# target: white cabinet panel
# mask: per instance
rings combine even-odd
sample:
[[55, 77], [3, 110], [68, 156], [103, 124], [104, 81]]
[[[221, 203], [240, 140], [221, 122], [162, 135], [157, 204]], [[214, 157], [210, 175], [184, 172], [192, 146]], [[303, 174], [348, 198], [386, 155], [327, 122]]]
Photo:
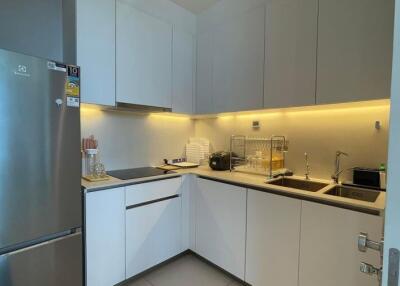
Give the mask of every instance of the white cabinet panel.
[[178, 29], [174, 28], [173, 41], [173, 84], [172, 107], [173, 112], [191, 114], [193, 113], [193, 102], [194, 98], [193, 94], [194, 90], [194, 75], [195, 59], [194, 54], [195, 48], [194, 44], [195, 40], [192, 34], [181, 31]]
[[195, 187], [197, 176], [189, 174], [183, 176], [182, 181], [182, 249], [185, 250], [189, 249], [195, 252], [195, 230], [196, 216], [195, 209], [196, 211], [195, 198]]
[[83, 103], [88, 103], [113, 106], [115, 105], [115, 11], [115, 0], [76, 0], [77, 50], [77, 63], [81, 68], [81, 78], [82, 82], [81, 89], [81, 99]]
[[366, 254], [358, 251], [357, 243], [357, 239], [360, 232], [364, 232], [369, 234], [370, 239], [378, 241], [382, 238], [383, 226], [383, 221], [382, 217], [375, 216], [315, 203], [307, 202], [303, 202], [302, 206], [301, 225], [299, 283], [300, 286], [335, 286], [339, 285], [358, 286], [374, 286], [379, 285], [376, 277], [364, 274], [359, 271], [360, 263], [362, 261], [378, 266], [380, 263], [379, 253], [369, 249]]
[[181, 197], [172, 199], [126, 210], [126, 277], [129, 278], [142, 272], [178, 254], [182, 251], [181, 234]]
[[243, 13], [233, 19], [215, 27], [213, 39], [213, 64], [212, 73], [213, 77], [212, 86], [214, 103], [216, 112], [225, 112], [258, 109], [263, 108], [264, 66], [265, 12], [265, 7], [262, 5]]
[[203, 179], [197, 179], [196, 201], [196, 252], [210, 261], [239, 278], [244, 280], [245, 262], [245, 245], [246, 223], [246, 196], [247, 190], [239, 187]]
[[117, 73], [117, 89], [116, 94], [117, 102], [160, 107], [171, 108], [172, 95], [172, 24], [160, 20], [135, 8], [130, 2], [118, 0], [117, 5], [116, 27], [117, 51], [116, 65]]
[[205, 32], [197, 35], [197, 52], [196, 75], [196, 113], [199, 114], [213, 113], [215, 109], [213, 106], [213, 99], [212, 80], [213, 76], [212, 71], [213, 49], [212, 32]]
[[322, 104], [377, 99], [390, 97], [391, 68], [392, 58], [394, 0], [389, 0], [319, 0], [318, 48], [317, 102]]
[[133, 185], [126, 187], [126, 206], [130, 206], [150, 201], [168, 197], [176, 195], [181, 193], [181, 189], [182, 177], [177, 177], [179, 178], [174, 178]]
[[85, 197], [85, 210], [86, 266], [86, 277], [88, 286], [111, 286], [125, 280], [125, 192], [124, 188], [113, 189], [87, 193]]
[[318, 0], [267, 0], [266, 25], [266, 33], [265, 50], [266, 54], [265, 67], [265, 81], [264, 108], [270, 108], [311, 105], [315, 104], [316, 64], [317, 34]]
[[247, 211], [246, 265], [246, 274], [245, 281], [253, 286], [274, 285], [297, 286], [298, 280], [299, 252], [300, 230], [301, 200], [293, 199], [252, 190], [248, 190]]

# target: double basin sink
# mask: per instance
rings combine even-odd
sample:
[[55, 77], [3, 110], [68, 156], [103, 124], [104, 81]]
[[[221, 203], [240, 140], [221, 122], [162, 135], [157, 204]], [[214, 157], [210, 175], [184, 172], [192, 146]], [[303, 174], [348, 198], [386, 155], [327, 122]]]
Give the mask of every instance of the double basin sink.
[[[358, 200], [366, 202], [375, 202], [377, 199], [380, 193], [379, 191], [348, 186], [339, 185], [335, 185], [323, 193], [327, 195], [346, 198]], [[283, 177], [278, 179], [268, 182], [268, 184], [285, 187], [306, 191], [313, 192], [317, 192], [329, 186], [329, 184], [313, 181], [303, 180]]]

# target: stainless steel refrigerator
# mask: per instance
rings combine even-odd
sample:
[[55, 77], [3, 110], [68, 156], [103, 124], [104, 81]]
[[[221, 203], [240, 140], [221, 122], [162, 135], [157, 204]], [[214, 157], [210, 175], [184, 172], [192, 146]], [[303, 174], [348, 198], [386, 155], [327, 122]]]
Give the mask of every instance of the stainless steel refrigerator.
[[81, 226], [82, 222], [80, 134], [79, 85], [79, 68], [0, 49], [0, 286], [78, 286], [83, 284], [83, 259]]

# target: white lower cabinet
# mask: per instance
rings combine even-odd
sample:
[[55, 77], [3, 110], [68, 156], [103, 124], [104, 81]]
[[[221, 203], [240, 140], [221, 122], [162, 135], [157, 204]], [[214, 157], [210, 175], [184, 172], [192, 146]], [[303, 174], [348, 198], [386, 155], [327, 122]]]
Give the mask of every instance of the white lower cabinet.
[[380, 241], [383, 229], [383, 218], [378, 216], [253, 190], [185, 174], [182, 178], [176, 178], [113, 189], [86, 193], [85, 199], [86, 279], [88, 286], [111, 286], [119, 283], [167, 260], [188, 249], [192, 250], [216, 265], [253, 286], [275, 285], [290, 286], [378, 286], [376, 277], [363, 274], [359, 271], [360, 262], [365, 262], [376, 266], [380, 265], [379, 253], [372, 250], [362, 253], [357, 249], [357, 239], [360, 232], [368, 233], [370, 239]]
[[126, 279], [134, 276], [182, 252], [182, 238], [181, 229], [182, 225], [181, 216], [181, 196], [132, 208], [126, 210]]
[[196, 218], [195, 209], [196, 211], [195, 204], [195, 186], [197, 177], [191, 174], [187, 174], [182, 177], [182, 246], [183, 250], [189, 250], [195, 251], [195, 222]]
[[247, 229], [246, 252], [246, 274], [245, 281], [254, 286], [274, 285], [291, 286], [297, 286], [298, 282], [299, 251], [300, 231], [301, 201], [299, 200], [248, 189], [247, 212]]
[[111, 286], [125, 280], [125, 188], [117, 188], [87, 193], [85, 196], [85, 234], [86, 256], [86, 286]]
[[197, 179], [196, 200], [196, 252], [213, 263], [244, 281], [245, 261], [246, 220], [246, 189], [231, 185], [199, 178]]
[[380, 265], [380, 260], [379, 253], [370, 249], [365, 253], [358, 252], [357, 239], [360, 232], [368, 233], [370, 239], [380, 241], [382, 236], [383, 224], [383, 218], [378, 216], [371, 215], [353, 211], [311, 202], [302, 202], [300, 251], [299, 286], [335, 286], [339, 285], [348, 286], [376, 286], [379, 284], [376, 277], [364, 274], [359, 271], [361, 261], [378, 266]]

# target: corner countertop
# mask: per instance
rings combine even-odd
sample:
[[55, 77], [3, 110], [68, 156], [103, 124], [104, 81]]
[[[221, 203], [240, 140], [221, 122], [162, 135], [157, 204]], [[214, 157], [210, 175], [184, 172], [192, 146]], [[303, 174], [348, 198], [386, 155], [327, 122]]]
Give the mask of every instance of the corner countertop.
[[[386, 192], [381, 192], [376, 201], [372, 203], [352, 199], [327, 195], [324, 193], [334, 186], [331, 181], [311, 178], [314, 181], [330, 184], [317, 192], [311, 192], [269, 184], [264, 176], [249, 174], [239, 172], [221, 171], [214, 171], [205, 165], [197, 168], [176, 170], [175, 173], [129, 180], [122, 180], [112, 177], [110, 180], [98, 182], [88, 182], [82, 178], [82, 186], [86, 192], [98, 191], [106, 189], [114, 188], [142, 183], [158, 180], [179, 177], [186, 174], [190, 174], [209, 179], [267, 192], [285, 196], [337, 206], [349, 209], [359, 210], [368, 213], [379, 215], [383, 215], [385, 208]], [[301, 177], [293, 176], [294, 179], [304, 179]]]

